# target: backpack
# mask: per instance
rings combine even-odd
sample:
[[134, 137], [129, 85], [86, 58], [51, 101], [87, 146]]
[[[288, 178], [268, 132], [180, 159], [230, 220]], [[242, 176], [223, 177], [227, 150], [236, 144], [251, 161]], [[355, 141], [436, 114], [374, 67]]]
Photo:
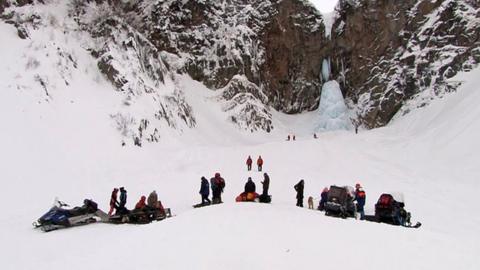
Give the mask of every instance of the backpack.
[[225, 183], [224, 179], [220, 177], [218, 180], [217, 178], [215, 182], [216, 186], [217, 186], [221, 189], [223, 189], [225, 187]]

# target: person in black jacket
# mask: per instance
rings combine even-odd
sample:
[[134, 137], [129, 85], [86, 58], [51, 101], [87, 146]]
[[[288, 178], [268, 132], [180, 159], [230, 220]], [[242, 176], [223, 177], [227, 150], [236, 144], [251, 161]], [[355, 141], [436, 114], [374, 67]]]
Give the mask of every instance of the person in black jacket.
[[297, 193], [296, 198], [297, 198], [297, 202], [296, 206], [303, 207], [304, 189], [304, 180], [302, 179], [301, 181], [294, 186], [294, 190], [295, 189]]
[[268, 194], [270, 179], [268, 174], [266, 173], [264, 173], [264, 180], [260, 183], [262, 183], [262, 189], [263, 187], [262, 195], [267, 196]]
[[201, 187], [199, 193], [201, 194], [202, 198], [202, 204], [210, 204], [211, 202], [209, 198], [209, 184], [208, 180], [204, 177], [202, 175], [201, 180]]
[[245, 193], [255, 193], [256, 189], [255, 183], [253, 181], [251, 177], [248, 177], [248, 180], [246, 184], [245, 185]]

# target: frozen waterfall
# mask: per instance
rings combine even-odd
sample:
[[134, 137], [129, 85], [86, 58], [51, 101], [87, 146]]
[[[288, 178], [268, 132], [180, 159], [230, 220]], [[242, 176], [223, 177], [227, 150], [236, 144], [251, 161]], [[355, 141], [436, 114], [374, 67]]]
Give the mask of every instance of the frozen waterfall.
[[354, 129], [350, 119], [348, 109], [345, 104], [345, 102], [341, 91], [340, 86], [336, 80], [332, 80], [325, 83], [322, 88], [320, 103], [319, 108], [319, 119], [316, 131], [320, 132], [324, 131], [343, 130], [349, 130]]

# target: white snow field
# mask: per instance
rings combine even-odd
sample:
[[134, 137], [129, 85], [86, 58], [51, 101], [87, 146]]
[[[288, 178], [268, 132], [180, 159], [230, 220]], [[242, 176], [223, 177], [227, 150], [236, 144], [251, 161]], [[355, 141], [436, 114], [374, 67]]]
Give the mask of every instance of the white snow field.
[[[272, 134], [240, 132], [227, 121], [220, 108], [210, 97], [214, 94], [186, 76], [180, 78], [198, 123], [197, 128], [180, 133], [163, 129], [160, 143], [141, 147], [120, 145], [121, 137], [108, 115], [117, 111], [121, 98], [98, 72], [88, 53], [73, 41], [69, 45], [85, 69], [72, 71], [69, 87], [50, 81], [50, 98], [46, 99], [44, 90], [31, 80], [32, 71], [24, 67], [34, 41], [17, 39], [14, 27], [0, 23], [0, 109], [0, 169], [2, 214], [0, 218], [0, 268], [4, 270], [37, 269], [209, 269], [371, 269], [480, 269], [480, 218], [478, 214], [480, 127], [480, 68], [454, 79], [467, 82], [457, 92], [435, 101], [429, 106], [398, 117], [389, 127], [357, 133], [346, 131], [320, 133], [318, 139], [311, 138], [318, 111], [296, 116], [275, 114], [275, 128]], [[112, 188], [121, 186], [128, 190], [128, 207], [132, 208], [139, 198], [155, 189], [164, 205], [171, 208], [175, 216], [166, 220], [145, 225], [114, 225], [101, 223], [44, 233], [31, 227], [31, 223], [47, 211], [56, 196], [72, 205], [79, 205], [86, 197], [94, 200], [106, 211]], [[412, 219], [424, 223], [420, 229], [412, 229], [350, 219], [343, 220], [324, 216], [322, 212], [295, 207], [295, 193], [292, 186], [301, 179], [305, 179], [305, 195], [318, 198], [323, 187], [333, 184], [350, 186], [360, 181], [367, 193], [367, 213], [373, 213], [373, 207], [381, 192], [399, 191], [405, 193], [406, 209], [412, 212]], [[264, 157], [264, 170], [271, 175], [272, 204], [235, 203], [234, 199], [242, 190], [248, 176], [253, 178], [259, 190], [262, 173], [246, 171], [245, 160], [248, 155]], [[191, 207], [199, 201], [200, 176], [210, 177], [219, 171], [226, 180], [224, 204], [197, 209]], [[41, 59], [40, 70], [48, 75], [56, 63], [48, 57]], [[288, 133], [296, 133], [297, 141], [284, 141]], [[49, 51], [39, 46], [40, 56]]]

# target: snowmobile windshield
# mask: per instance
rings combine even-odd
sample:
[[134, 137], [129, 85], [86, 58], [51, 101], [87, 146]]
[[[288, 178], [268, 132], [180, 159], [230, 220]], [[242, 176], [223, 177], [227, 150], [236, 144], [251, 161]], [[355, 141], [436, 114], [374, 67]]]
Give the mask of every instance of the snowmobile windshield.
[[334, 199], [339, 200], [337, 201], [342, 202], [346, 201], [348, 191], [343, 187], [331, 186], [329, 191], [328, 194], [328, 201], [332, 201]]

